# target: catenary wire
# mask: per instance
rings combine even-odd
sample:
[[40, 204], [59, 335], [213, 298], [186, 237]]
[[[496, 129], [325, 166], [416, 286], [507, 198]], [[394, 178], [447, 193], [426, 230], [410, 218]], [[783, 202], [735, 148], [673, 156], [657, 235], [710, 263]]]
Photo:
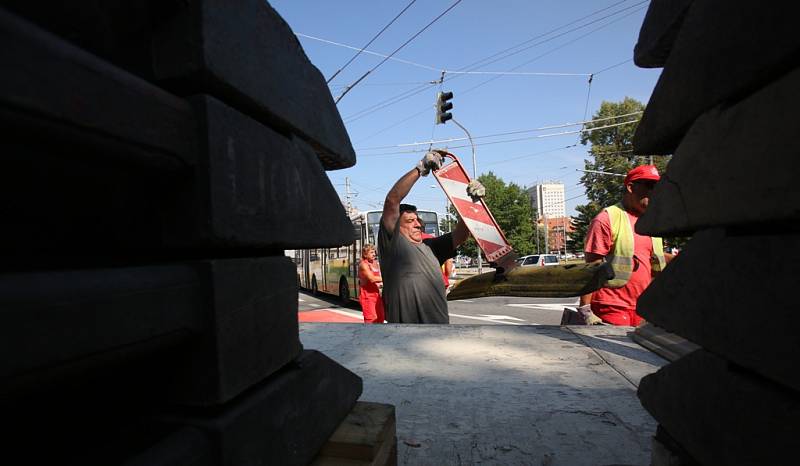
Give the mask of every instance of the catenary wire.
[[[551, 133], [521, 138], [517, 138], [479, 143], [475, 144], [475, 146], [483, 146], [537, 139], [567, 135], [571, 134], [588, 133], [593, 131], [615, 127], [638, 122], [640, 120], [633, 120], [614, 124], [571, 131], [566, 131], [555, 133]], [[366, 157], [391, 156], [405, 154], [417, 154], [421, 152], [421, 150], [408, 150], [406, 151], [399, 151], [371, 154], [360, 154], [361, 157]], [[459, 148], [470, 147], [469, 145], [448, 146], [448, 149], [455, 149]]]
[[413, 0], [405, 7], [387, 24], [374, 36], [370, 39], [368, 43], [363, 47], [351, 58], [325, 82], [329, 84], [334, 78], [357, 58], [362, 52], [365, 49], [393, 24], [396, 20], [416, 2], [416, 0]]
[[[574, 43], [583, 38], [615, 23], [639, 11], [644, 8], [639, 8], [621, 17], [609, 22], [548, 51], [509, 70], [513, 71], [547, 55]], [[402, 120], [396, 122], [382, 129], [377, 131], [357, 142], [362, 142], [370, 139], [375, 136], [391, 129], [429, 110], [429, 106]], [[463, 91], [459, 91], [459, 95], [463, 95], [491, 82], [502, 76], [495, 76]], [[385, 107], [379, 107], [375, 111], [380, 110]], [[423, 91], [419, 91], [412, 95], [415, 95]], [[411, 95], [404, 97], [404, 99], [411, 97]], [[460, 76], [456, 76], [452, 79], [456, 79]], [[349, 122], [355, 121], [351, 119]]]
[[[478, 139], [518, 134], [575, 126], [584, 126], [588, 124], [614, 119], [627, 117], [642, 114], [642, 110], [613, 116], [575, 122], [544, 126], [536, 128], [523, 130], [518, 130], [487, 135], [476, 136], [472, 139]], [[422, 145], [437, 144], [467, 140], [467, 138], [461, 137], [457, 138], [452, 138], [437, 140], [399, 144], [355, 149], [359, 151], [396, 148], [409, 146]]]
[[398, 52], [446, 14], [459, 4], [463, 0], [457, 0], [440, 14], [396, 49], [387, 57], [385, 58], [372, 68], [366, 72], [352, 84], [345, 89], [345, 91], [334, 101], [337, 103], [351, 90], [360, 82], [384, 63], [392, 56]]
[[[473, 71], [478, 67], [473, 65], [475, 65], [506, 51], [516, 48], [518, 46], [548, 35], [555, 31], [562, 29], [567, 26], [583, 20], [618, 4], [623, 2], [619, 2], [608, 7], [594, 12], [579, 19], [566, 24], [547, 32], [548, 33], [541, 34], [523, 43], [500, 52], [461, 68], [458, 70], [459, 72], [464, 70]], [[423, 91], [424, 90], [420, 90], [411, 95], [402, 95], [405, 93], [401, 93], [401, 95], [397, 96], [398, 100], [387, 104], [383, 107], [378, 108], [378, 110], [392, 105], [406, 99]], [[370, 113], [368, 112], [360, 111], [352, 115], [345, 117], [346, 122], [352, 122]], [[547, 39], [525, 48], [528, 49], [543, 44], [556, 37]], [[569, 30], [559, 36], [575, 31], [593, 23], [589, 23]], [[414, 65], [436, 71], [447, 71], [424, 65], [415, 64]], [[602, 18], [603, 19], [615, 15], [622, 11], [626, 11], [624, 9]], [[456, 75], [449, 80], [451, 81], [465, 75]], [[423, 112], [428, 110], [427, 108], [413, 115], [416, 116]], [[393, 97], [386, 100], [392, 101], [395, 98]], [[513, 68], [512, 72], [518, 68]], [[635, 7], [641, 3], [632, 6]], [[371, 138], [373, 136], [369, 136], [367, 139]], [[407, 119], [402, 121], [403, 122], [407, 121]], [[410, 65], [413, 62], [409, 62]], [[374, 109], [374, 106], [370, 107]]]

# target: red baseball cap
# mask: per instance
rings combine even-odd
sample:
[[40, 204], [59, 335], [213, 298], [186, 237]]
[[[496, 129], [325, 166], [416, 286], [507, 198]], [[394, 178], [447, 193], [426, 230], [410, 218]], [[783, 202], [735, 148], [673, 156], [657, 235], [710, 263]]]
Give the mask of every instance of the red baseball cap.
[[629, 171], [626, 176], [624, 180], [624, 184], [639, 180], [649, 180], [656, 181], [660, 180], [660, 176], [657, 167], [654, 165], [642, 165], [634, 168]]

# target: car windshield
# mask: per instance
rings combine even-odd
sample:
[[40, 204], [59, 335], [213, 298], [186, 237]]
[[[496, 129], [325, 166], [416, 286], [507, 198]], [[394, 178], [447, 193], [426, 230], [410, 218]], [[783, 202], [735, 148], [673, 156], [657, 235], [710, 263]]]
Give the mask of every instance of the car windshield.
[[530, 256], [524, 260], [526, 261], [523, 263], [527, 265], [530, 264], [537, 264], [539, 261], [539, 256], [537, 255], [533, 255], [535, 256]]

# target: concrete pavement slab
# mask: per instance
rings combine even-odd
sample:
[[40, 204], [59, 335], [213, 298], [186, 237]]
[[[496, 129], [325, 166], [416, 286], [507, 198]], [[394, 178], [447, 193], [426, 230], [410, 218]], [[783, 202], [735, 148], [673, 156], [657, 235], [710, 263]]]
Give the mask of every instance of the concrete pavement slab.
[[394, 325], [300, 324], [300, 338], [305, 347], [318, 349], [364, 378], [363, 400], [394, 404], [397, 412], [398, 464], [413, 465], [475, 464], [536, 464], [559, 465], [648, 464], [655, 423], [638, 402], [635, 392], [639, 377], [658, 369], [665, 361], [630, 343], [627, 336], [631, 328], [615, 327], [574, 329], [552, 326]]

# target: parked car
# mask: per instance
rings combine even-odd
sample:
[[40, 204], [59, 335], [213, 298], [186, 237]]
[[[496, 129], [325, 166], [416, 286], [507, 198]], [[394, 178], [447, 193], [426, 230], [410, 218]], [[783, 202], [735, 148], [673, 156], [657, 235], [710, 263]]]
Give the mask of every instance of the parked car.
[[538, 255], [529, 255], [523, 256], [517, 259], [517, 263], [521, 266], [555, 266], [559, 265], [559, 259], [557, 255], [553, 254], [540, 254]]

